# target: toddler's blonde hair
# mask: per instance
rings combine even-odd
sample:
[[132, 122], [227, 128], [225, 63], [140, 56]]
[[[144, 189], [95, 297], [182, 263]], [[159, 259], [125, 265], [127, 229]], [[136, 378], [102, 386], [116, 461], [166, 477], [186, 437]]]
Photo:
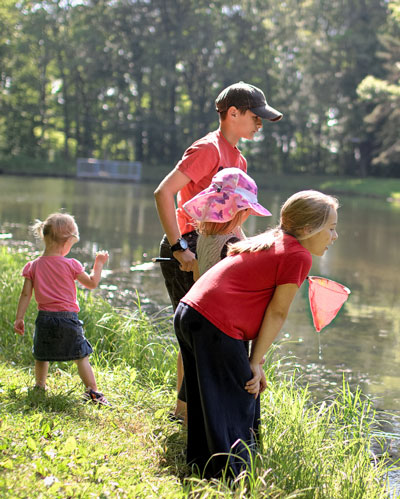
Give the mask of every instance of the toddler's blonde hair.
[[43, 221], [36, 219], [34, 223], [31, 227], [32, 232], [37, 239], [42, 239], [46, 242], [53, 242], [59, 244], [64, 244], [72, 235], [78, 239], [79, 239], [79, 235], [77, 225], [73, 216], [67, 213], [56, 212], [50, 215]]

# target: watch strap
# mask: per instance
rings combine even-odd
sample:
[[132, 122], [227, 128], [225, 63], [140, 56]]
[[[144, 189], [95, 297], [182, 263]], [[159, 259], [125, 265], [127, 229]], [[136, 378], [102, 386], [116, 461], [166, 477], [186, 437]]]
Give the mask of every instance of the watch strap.
[[183, 248], [181, 243], [183, 238], [179, 238], [177, 242], [173, 245], [171, 246], [171, 250], [172, 252], [180, 250], [181, 251], [183, 251], [187, 248]]

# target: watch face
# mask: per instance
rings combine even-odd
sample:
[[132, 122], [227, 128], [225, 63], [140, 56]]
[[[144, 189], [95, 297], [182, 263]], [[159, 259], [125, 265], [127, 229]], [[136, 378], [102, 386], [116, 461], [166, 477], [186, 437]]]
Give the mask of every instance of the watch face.
[[182, 250], [186, 250], [188, 248], [188, 244], [186, 240], [183, 238], [179, 240], [180, 246]]
[[179, 238], [177, 242], [173, 245], [171, 247], [172, 252], [180, 250], [181, 251], [186, 251], [184, 250], [188, 249], [188, 245], [187, 241], [183, 238]]

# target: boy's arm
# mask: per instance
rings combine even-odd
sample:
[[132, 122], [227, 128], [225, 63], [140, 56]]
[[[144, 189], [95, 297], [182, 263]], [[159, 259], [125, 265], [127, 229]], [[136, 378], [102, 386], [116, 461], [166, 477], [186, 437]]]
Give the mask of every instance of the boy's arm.
[[76, 278], [82, 285], [88, 289], [95, 289], [98, 285], [101, 279], [101, 273], [104, 265], [108, 260], [109, 255], [107, 251], [100, 251], [96, 253], [95, 260], [91, 274], [89, 275], [85, 272], [78, 274]]
[[17, 334], [24, 335], [24, 329], [25, 331], [24, 322], [24, 317], [32, 296], [33, 285], [31, 279], [25, 278], [18, 305], [17, 309], [16, 318], [14, 325], [14, 330]]
[[[176, 216], [175, 199], [176, 194], [186, 185], [190, 182], [190, 178], [175, 168], [171, 173], [166, 176], [157, 188], [154, 193], [159, 218], [168, 240], [172, 246], [181, 236]], [[195, 261], [195, 254], [188, 249], [184, 251], [176, 251], [172, 254], [180, 263], [181, 270], [188, 271], [192, 271]]]

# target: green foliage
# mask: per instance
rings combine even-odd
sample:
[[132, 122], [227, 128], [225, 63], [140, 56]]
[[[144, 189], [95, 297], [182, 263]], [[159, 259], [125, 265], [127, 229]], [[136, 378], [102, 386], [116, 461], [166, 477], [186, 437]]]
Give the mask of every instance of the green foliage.
[[[149, 165], [174, 164], [190, 143], [218, 125], [214, 104], [216, 96], [227, 85], [240, 80], [248, 81], [264, 89], [269, 102], [283, 112], [285, 118], [278, 124], [265, 123], [263, 140], [240, 144], [254, 168], [275, 173], [345, 174], [355, 176], [399, 174], [393, 167], [397, 146], [393, 151], [393, 112], [378, 113], [383, 123], [374, 126], [368, 121], [372, 104], [357, 98], [356, 88], [368, 75], [396, 86], [398, 44], [394, 27], [398, 16], [398, 0], [391, 3], [362, 0], [290, 0], [283, 2], [248, 1], [233, 3], [220, 0], [209, 3], [204, 0], [138, 0], [67, 2], [48, 0], [40, 2], [6, 0], [0, 8], [0, 153], [7, 157], [25, 156], [58, 164], [60, 160], [73, 161], [79, 156], [142, 161]], [[382, 53], [391, 54], [391, 60], [381, 57]]]
[[400, 126], [400, 120], [398, 110], [400, 103], [400, 44], [399, 40], [400, 30], [400, 2], [397, 0], [389, 4], [389, 15], [385, 26], [381, 31], [379, 38], [381, 46], [378, 55], [385, 71], [382, 77], [378, 72], [368, 75], [359, 85], [357, 89], [360, 100], [368, 104], [369, 112], [364, 118], [365, 125], [372, 138], [371, 143], [371, 173], [383, 176], [389, 176], [398, 171], [398, 167], [400, 155], [400, 140], [398, 134], [398, 130]]
[[335, 397], [320, 404], [314, 404], [307, 389], [301, 386], [296, 378], [285, 376], [271, 349], [265, 367], [269, 385], [262, 399], [262, 423], [263, 445], [261, 451], [255, 455], [251, 467], [233, 482], [224, 479], [207, 481], [190, 471], [185, 464], [185, 430], [167, 420], [168, 409], [174, 403], [175, 393], [173, 387], [176, 351], [172, 337], [165, 331], [171, 323], [150, 318], [141, 310], [139, 300], [134, 311], [116, 310], [93, 293], [80, 291], [79, 298], [87, 336], [96, 348], [91, 360], [99, 386], [113, 404], [111, 408], [82, 403], [79, 396], [83, 390], [74, 363], [52, 363], [46, 391], [31, 388], [33, 381], [31, 347], [35, 307], [32, 303], [26, 314], [27, 334], [23, 337], [15, 336], [12, 326], [21, 285], [20, 270], [31, 254], [13, 252], [3, 246], [0, 250], [0, 426], [0, 494], [5, 498], [45, 497], [64, 498], [116, 497], [211, 498], [282, 498], [382, 499], [388, 496], [385, 485], [388, 466], [385, 460], [374, 455], [371, 445], [376, 415], [371, 406], [358, 390], [353, 394], [345, 381]]

